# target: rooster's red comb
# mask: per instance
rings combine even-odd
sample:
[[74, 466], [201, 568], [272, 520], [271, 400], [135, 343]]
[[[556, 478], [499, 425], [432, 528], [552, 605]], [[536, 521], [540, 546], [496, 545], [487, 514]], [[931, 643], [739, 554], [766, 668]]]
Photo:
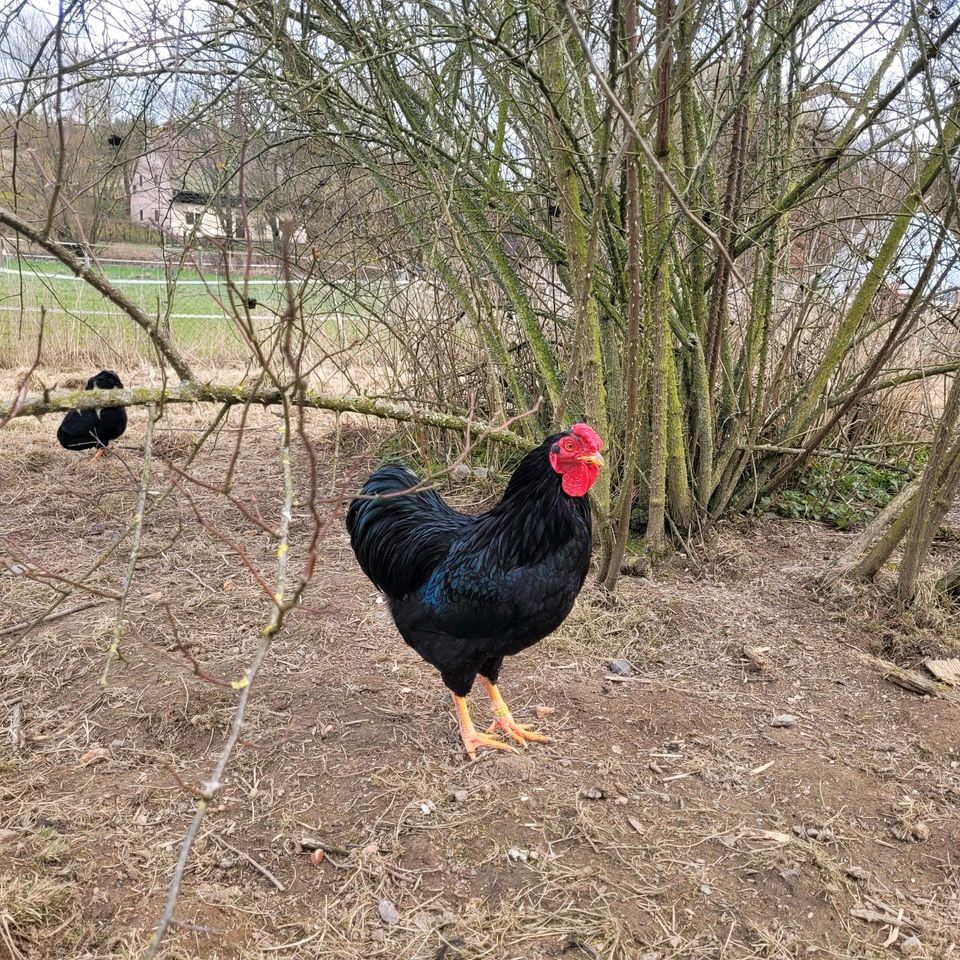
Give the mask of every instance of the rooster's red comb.
[[583, 423], [577, 423], [572, 426], [571, 432], [578, 436], [582, 441], [590, 450], [595, 452], [601, 450], [603, 445], [603, 441], [592, 427]]

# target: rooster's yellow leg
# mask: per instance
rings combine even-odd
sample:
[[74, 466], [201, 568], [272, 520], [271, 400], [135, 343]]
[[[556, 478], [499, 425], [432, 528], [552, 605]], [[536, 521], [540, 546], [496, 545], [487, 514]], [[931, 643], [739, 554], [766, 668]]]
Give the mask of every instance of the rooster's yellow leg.
[[467, 754], [473, 759], [478, 749], [495, 749], [510, 752], [516, 752], [514, 747], [486, 734], [477, 731], [470, 716], [466, 699], [454, 694], [453, 699], [457, 715], [460, 734]]
[[478, 677], [490, 701], [496, 718], [487, 731], [488, 734], [498, 730], [511, 736], [519, 743], [534, 742], [545, 743], [549, 742], [549, 737], [539, 733], [527, 726], [516, 723], [509, 708], [503, 699], [496, 685], [483, 676]]

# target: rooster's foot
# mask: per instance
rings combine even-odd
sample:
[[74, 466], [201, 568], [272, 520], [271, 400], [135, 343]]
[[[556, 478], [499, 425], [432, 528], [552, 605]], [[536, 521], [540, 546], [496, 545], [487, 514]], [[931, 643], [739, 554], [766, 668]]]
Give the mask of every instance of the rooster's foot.
[[496, 718], [487, 730], [488, 735], [496, 731], [510, 736], [519, 743], [523, 744], [528, 742], [549, 743], [551, 738], [534, 730], [529, 726], [516, 723], [512, 716], [508, 714]]
[[488, 734], [496, 731], [501, 732], [513, 738], [517, 743], [524, 744], [528, 742], [548, 743], [550, 738], [535, 731], [526, 725], [518, 724], [514, 719], [509, 708], [503, 699], [496, 685], [481, 675], [479, 679], [489, 699], [495, 715], [495, 719], [487, 731]]
[[466, 752], [471, 759], [475, 758], [477, 749], [491, 749], [509, 752], [517, 752], [515, 747], [491, 736], [477, 731], [470, 716], [466, 699], [454, 694], [453, 699], [457, 715], [460, 734]]
[[473, 732], [462, 736], [465, 750], [471, 759], [475, 759], [476, 751], [480, 749], [492, 749], [506, 752], [517, 753], [516, 748], [510, 744], [502, 741], [492, 736], [474, 730]]

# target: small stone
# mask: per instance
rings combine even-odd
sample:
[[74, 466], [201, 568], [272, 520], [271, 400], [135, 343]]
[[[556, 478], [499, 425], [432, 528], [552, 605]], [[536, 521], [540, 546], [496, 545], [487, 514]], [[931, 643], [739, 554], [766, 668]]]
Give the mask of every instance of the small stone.
[[530, 855], [529, 851], [517, 847], [513, 847], [508, 850], [508, 858], [516, 862], [528, 862]]
[[605, 795], [601, 789], [596, 787], [590, 787], [581, 789], [581, 796], [586, 799], [598, 801], [603, 799]]
[[481, 466], [475, 468], [473, 472], [475, 477], [480, 480], [484, 480], [488, 478], [489, 474], [488, 468]]
[[370, 940], [376, 942], [382, 942], [386, 940], [387, 936], [386, 932], [381, 928], [378, 927], [373, 930], [370, 935]]
[[798, 719], [796, 716], [788, 714], [782, 714], [776, 716], [769, 721], [769, 726], [776, 728], [784, 728], [791, 727], [797, 723]]
[[913, 827], [911, 833], [913, 838], [918, 842], [923, 842], [929, 839], [931, 831], [929, 826], [925, 822], [919, 821]]
[[421, 813], [426, 816], [432, 815], [436, 810], [436, 804], [432, 801], [428, 800], [420, 804]]
[[219, 859], [217, 866], [220, 870], [230, 870], [237, 862], [235, 857], [225, 856]]
[[828, 827], [820, 829], [818, 838], [821, 843], [836, 843], [836, 837], [832, 829]]
[[393, 902], [387, 899], [381, 899], [378, 904], [378, 914], [383, 922], [390, 925], [396, 925], [400, 920], [400, 915], [396, 907]]
[[921, 941], [915, 936], [910, 936], [901, 941], [900, 946], [900, 950], [903, 955], [909, 957], [916, 957], [922, 955], [923, 947]]
[[845, 868], [845, 873], [851, 878], [858, 881], [862, 881], [866, 879], [867, 873], [865, 869], [858, 865], [850, 865]]
[[467, 791], [462, 789], [454, 791], [453, 796], [454, 800], [459, 803], [463, 803], [468, 801], [469, 795]]
[[556, 708], [554, 707], [540, 704], [533, 709], [538, 719], [543, 719], [550, 716], [556, 712]]
[[317, 866], [321, 864], [325, 856], [325, 852], [323, 849], [319, 848], [312, 851], [310, 857], [312, 863]]
[[712, 893], [712, 887], [708, 884], [700, 884], [700, 891], [706, 896], [710, 896]]
[[609, 660], [609, 670], [613, 675], [626, 677], [632, 675], [632, 666], [629, 661], [622, 659]]
[[470, 468], [466, 464], [458, 463], [450, 470], [450, 478], [459, 481], [465, 480], [470, 476], [471, 472]]

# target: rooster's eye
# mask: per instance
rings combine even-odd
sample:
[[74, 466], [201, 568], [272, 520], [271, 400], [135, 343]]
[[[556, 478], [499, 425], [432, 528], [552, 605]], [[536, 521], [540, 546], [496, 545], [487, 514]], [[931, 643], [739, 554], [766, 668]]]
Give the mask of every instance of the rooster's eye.
[[563, 442], [563, 447], [566, 452], [571, 452], [575, 449], [575, 445], [572, 439], [568, 439]]

